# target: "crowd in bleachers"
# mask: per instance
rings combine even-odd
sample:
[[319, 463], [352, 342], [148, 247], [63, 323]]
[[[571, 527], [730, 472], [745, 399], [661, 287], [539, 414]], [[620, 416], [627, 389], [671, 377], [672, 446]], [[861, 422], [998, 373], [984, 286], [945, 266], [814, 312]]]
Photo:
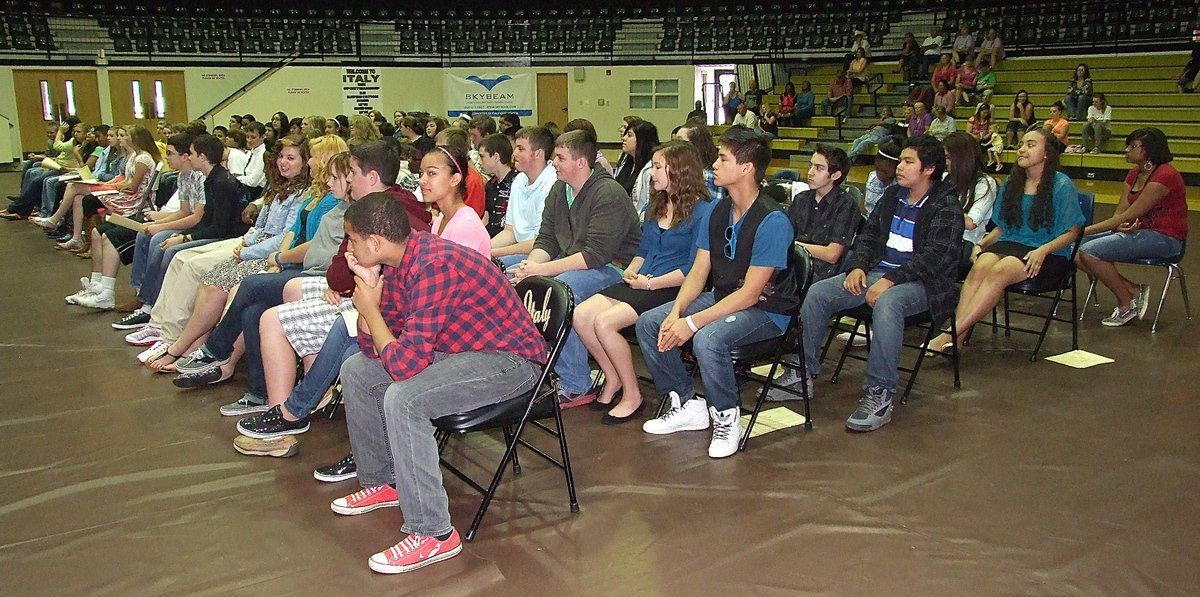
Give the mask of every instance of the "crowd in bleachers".
[[[1104, 326], [1120, 326], [1145, 316], [1150, 288], [1124, 278], [1113, 264], [1179, 255], [1187, 234], [1186, 191], [1163, 132], [1145, 127], [1127, 135], [1125, 155], [1131, 166], [1115, 215], [1095, 222], [1058, 161], [1069, 145], [1066, 122], [1087, 118], [1082, 149], [1094, 152], [1110, 135], [1111, 110], [1081, 63], [1043, 123], [1024, 90], [1001, 108], [990, 103], [1003, 44], [993, 30], [978, 44], [966, 25], [949, 45], [938, 34], [902, 47], [899, 66], [916, 79], [926, 72], [938, 91], [916, 82], [898, 118], [887, 105], [849, 149], [817, 144], [804, 182], [779, 186], [766, 181], [771, 139], [781, 125], [802, 123], [816, 112], [811, 84], [787, 85], [774, 112], [756, 81], [731, 84], [722, 107], [734, 125], [714, 140], [702, 111], [670, 131], [635, 115], [623, 119], [620, 158], [612, 165], [600, 150], [595, 126], [585, 119], [523, 127], [516, 115], [442, 118], [419, 112], [294, 118], [277, 111], [265, 122], [240, 114], [210, 132], [203, 122], [108, 127], [69, 120], [47, 130], [47, 150], [24, 163], [20, 192], [0, 217], [33, 221], [63, 250], [91, 259], [91, 271], [65, 300], [69, 305], [128, 313], [112, 325], [143, 350], [135, 360], [186, 389], [230, 381], [241, 358], [246, 360], [247, 390], [220, 414], [239, 417], [234, 448], [245, 455], [292, 456], [313, 412], [327, 405], [341, 376], [353, 452], [314, 474], [322, 482], [358, 477], [364, 488], [330, 504], [348, 516], [398, 504], [405, 511], [407, 539], [370, 559], [374, 570], [400, 573], [454, 555], [461, 548], [448, 516], [428, 419], [472, 407], [430, 398], [468, 370], [493, 383], [528, 389], [547, 356], [529, 315], [510, 288], [535, 275], [557, 278], [572, 290], [576, 315], [554, 366], [559, 407], [590, 406], [607, 426], [640, 420], [645, 403], [634, 367], [632, 335], [665, 407], [641, 424], [647, 434], [711, 429], [710, 458], [735, 455], [743, 435], [733, 349], [800, 329], [800, 342], [768, 400], [811, 400], [830, 324], [851, 309], [871, 307], [870, 347], [862, 398], [845, 423], [852, 431], [871, 432], [892, 421], [906, 318], [924, 315], [943, 331], [922, 348], [949, 358], [966, 347], [971, 329], [1021, 281], [1059, 281], [1081, 269], [1111, 290], [1117, 303]], [[822, 105], [825, 112], [850, 108], [855, 88], [869, 84], [869, 42], [861, 37]], [[856, 157], [877, 147], [864, 194], [846, 181]], [[989, 174], [1006, 146], [1016, 150], [1010, 176], [1001, 184]], [[119, 266], [130, 265], [134, 299], [118, 304]], [[470, 388], [472, 406], [513, 396]], [[506, 361], [454, 356], [504, 353]]]

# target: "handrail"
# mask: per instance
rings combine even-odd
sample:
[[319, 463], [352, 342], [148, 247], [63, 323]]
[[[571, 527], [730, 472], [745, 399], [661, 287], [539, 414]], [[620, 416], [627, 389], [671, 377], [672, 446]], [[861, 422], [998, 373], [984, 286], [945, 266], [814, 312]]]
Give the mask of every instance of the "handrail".
[[864, 84], [871, 96], [871, 101], [873, 110], [878, 111], [878, 101], [877, 97], [878, 93], [884, 86], [882, 73], [878, 72], [867, 78], [866, 84]]

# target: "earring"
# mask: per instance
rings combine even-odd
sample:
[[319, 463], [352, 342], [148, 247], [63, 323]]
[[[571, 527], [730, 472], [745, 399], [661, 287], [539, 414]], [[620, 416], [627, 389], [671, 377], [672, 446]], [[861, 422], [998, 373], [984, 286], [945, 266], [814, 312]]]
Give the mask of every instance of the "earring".
[[1154, 169], [1154, 166], [1152, 162], [1146, 161], [1148, 162], [1143, 163], [1142, 168], [1144, 170], [1148, 172]]

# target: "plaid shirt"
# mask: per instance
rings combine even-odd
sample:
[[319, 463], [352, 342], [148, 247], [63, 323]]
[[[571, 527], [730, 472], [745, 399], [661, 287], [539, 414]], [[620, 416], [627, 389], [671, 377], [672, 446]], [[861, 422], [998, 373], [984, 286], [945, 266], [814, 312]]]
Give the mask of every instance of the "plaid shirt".
[[371, 335], [360, 325], [358, 339], [362, 353], [370, 358], [379, 358], [394, 380], [402, 381], [419, 373], [432, 363], [436, 352], [451, 354], [473, 351], [499, 351], [512, 353], [534, 362], [546, 363], [546, 345], [530, 315], [505, 277], [491, 261], [477, 252], [429, 233], [413, 231], [410, 235], [403, 258], [397, 267], [382, 266], [383, 287], [380, 311], [397, 340], [384, 347], [381, 355], [377, 355]]

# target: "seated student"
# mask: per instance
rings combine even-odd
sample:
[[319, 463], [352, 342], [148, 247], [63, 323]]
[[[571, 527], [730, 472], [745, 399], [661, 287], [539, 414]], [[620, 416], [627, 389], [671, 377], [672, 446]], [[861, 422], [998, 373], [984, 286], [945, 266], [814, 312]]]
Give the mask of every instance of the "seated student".
[[947, 165], [944, 180], [954, 186], [964, 213], [964, 240], [977, 245], [986, 235], [998, 189], [995, 179], [984, 172], [983, 148], [970, 134], [955, 132], [946, 137], [943, 143], [947, 161]]
[[892, 110], [889, 106], [882, 106], [877, 120], [868, 125], [868, 131], [853, 142], [848, 153], [848, 157], [852, 165], [861, 153], [877, 145], [890, 136], [896, 123]]
[[710, 199], [714, 204], [727, 196], [725, 190], [714, 183], [713, 167], [717, 157], [717, 149], [713, 142], [712, 134], [707, 126], [699, 122], [688, 122], [675, 133], [674, 138], [690, 142], [698, 150], [703, 170], [704, 180], [709, 191]]
[[953, 187], [940, 181], [946, 159], [940, 143], [928, 135], [907, 138], [896, 173], [897, 186], [886, 191], [853, 245], [847, 272], [816, 283], [810, 288], [801, 309], [804, 355], [808, 373], [815, 378], [822, 368], [819, 357], [827, 326], [836, 312], [866, 304], [873, 308], [872, 339], [864, 385], [864, 396], [845, 426], [852, 431], [870, 432], [890, 422], [892, 414], [892, 402], [899, 380], [898, 367], [906, 317], [930, 310], [936, 322], [945, 319], [953, 309], [957, 289], [955, 285], [964, 221]]
[[[232, 376], [239, 334], [247, 359], [248, 385], [245, 400], [262, 402], [266, 392], [260, 349], [260, 321], [265, 311], [284, 302], [290, 283], [293, 290], [311, 278], [318, 284], [322, 284], [337, 254], [343, 251], [345, 246], [342, 223], [347, 203], [340, 202], [322, 216], [315, 228], [309, 223], [295, 234], [296, 241], [307, 241], [274, 253], [267, 258], [276, 266], [268, 269], [268, 273], [253, 275], [244, 279], [220, 322], [200, 347], [175, 366], [181, 374], [172, 382], [179, 387], [198, 387], [221, 381]], [[384, 176], [393, 176], [398, 170], [399, 157], [386, 146], [386, 142], [368, 141], [351, 148], [351, 165], [352, 179], [363, 178], [362, 184], [379, 185], [381, 191], [390, 191], [385, 179], [381, 181], [378, 174], [363, 174], [360, 163], [386, 163]], [[301, 260], [303, 270], [286, 266]], [[402, 198], [398, 203], [407, 211], [412, 212]], [[420, 220], [409, 215], [415, 227]]]
[[137, 301], [151, 307], [140, 310], [145, 314], [142, 323], [149, 322], [149, 312], [157, 299], [166, 270], [170, 262], [178, 252], [194, 247], [240, 236], [245, 230], [240, 215], [244, 189], [228, 171], [219, 165], [219, 161], [224, 148], [216, 136], [202, 135], [194, 139], [188, 161], [192, 168], [205, 176], [202, 188], [205, 196], [205, 207], [198, 222], [189, 228], [183, 229], [165, 239], [161, 245], [163, 252], [156, 262], [149, 262], [139, 283]]
[[[660, 143], [656, 125], [646, 120], [637, 120], [627, 127], [622, 137], [622, 152], [630, 157], [632, 167], [628, 171], [631, 175], [628, 179], [629, 186], [625, 187], [626, 180], [617, 179], [626, 189], [639, 216], [644, 213], [649, 201], [651, 158], [654, 150]], [[743, 110], [744, 102], [738, 108], [739, 113], [743, 112], [755, 117], [754, 113]]]
[[611, 425], [633, 420], [641, 411], [643, 403], [628, 342], [620, 334], [621, 330], [635, 323], [639, 315], [674, 299], [677, 289], [690, 269], [694, 255], [697, 235], [708, 233], [697, 225], [712, 207], [702, 175], [703, 167], [698, 150], [687, 141], [673, 140], [659, 146], [652, 156], [652, 181], [654, 189], [643, 225], [642, 238], [636, 255], [624, 272], [622, 281], [602, 290], [579, 305], [573, 319], [574, 329], [605, 375], [606, 381], [593, 406], [595, 410], [612, 409], [602, 418], [601, 423]]
[[[845, 189], [843, 183], [851, 168], [851, 163], [845, 153], [839, 148], [818, 144], [812, 155], [807, 179], [810, 189], [797, 195], [788, 209], [788, 215], [795, 232], [794, 243], [808, 250], [812, 260], [814, 282], [831, 277], [840, 271], [847, 250], [853, 242], [862, 218], [858, 203]], [[777, 382], [784, 386], [795, 386], [802, 381], [798, 371], [786, 367], [783, 375]], [[774, 389], [767, 394], [769, 400], [789, 400], [800, 398], [787, 392]]]
[[266, 127], [261, 123], [251, 122], [242, 129], [245, 136], [246, 150], [246, 163], [242, 174], [236, 176], [238, 181], [244, 186], [248, 197], [255, 200], [260, 196], [266, 183], [263, 161], [267, 147], [265, 141]]
[[[486, 182], [478, 170], [473, 167], [468, 172], [466, 183], [467, 187], [466, 202], [476, 213], [481, 220], [486, 212]], [[469, 154], [471, 147], [469, 137], [465, 130], [456, 127], [452, 127], [439, 132], [435, 139], [437, 145], [456, 147], [461, 149]]]
[[[168, 138], [165, 158], [168, 164], [179, 173], [177, 180], [177, 198], [180, 208], [176, 211], [148, 211], [144, 213], [147, 223], [145, 228], [136, 235], [130, 283], [136, 294], [140, 288], [148, 270], [157, 271], [162, 265], [163, 255], [166, 251], [165, 241], [179, 231], [188, 229], [200, 222], [205, 211], [204, 174], [199, 170], [192, 168], [190, 159], [193, 136], [179, 133]], [[149, 322], [149, 308], [142, 310], [143, 304], [135, 298], [133, 302], [116, 307], [116, 311], [133, 312], [130, 316], [112, 324], [115, 329], [136, 329]]]
[[[586, 119], [578, 118], [568, 122], [562, 132], [570, 132], [574, 130], [582, 130], [586, 132], [595, 143], [598, 143], [598, 137], [593, 123]], [[596, 158], [596, 164], [611, 175], [615, 172], [613, 166], [598, 148]]]
[[1050, 107], [1050, 118], [1043, 123], [1043, 128], [1052, 133], [1064, 146], [1069, 145], [1068, 137], [1070, 124], [1070, 121], [1063, 117], [1064, 105], [1059, 101], [1055, 101]]
[[[605, 172], [594, 168], [596, 148], [585, 131], [577, 130], [561, 135], [554, 143], [554, 164], [560, 184], [555, 184], [546, 198], [542, 224], [532, 250], [527, 258], [508, 271], [514, 284], [531, 275], [554, 276], [571, 287], [576, 305], [597, 292], [621, 281], [620, 269], [628, 265], [635, 255], [641, 236], [641, 229], [632, 203], [622, 187]], [[565, 342], [555, 368], [559, 376], [559, 399], [565, 409], [586, 404], [595, 400], [586, 350], [578, 335], [572, 331]]]
[[508, 208], [506, 212], [504, 229], [492, 239], [492, 256], [499, 259], [505, 267], [512, 267], [527, 257], [532, 250], [542, 221], [542, 215], [548, 193], [557, 180], [556, 168], [548, 162], [554, 148], [554, 139], [544, 127], [523, 127], [517, 132], [512, 156], [514, 169], [519, 173], [512, 183]]
[[942, 350], [960, 350], [972, 326], [997, 305], [1009, 285], [1035, 277], [1054, 279], [1062, 276], [1069, 268], [1070, 245], [1080, 234], [1085, 220], [1079, 205], [1076, 188], [1068, 176], [1058, 170], [1059, 157], [1064, 149], [1054, 136], [1044, 129], [1036, 128], [1023, 135], [1016, 164], [1011, 175], [1000, 188], [991, 219], [995, 226], [974, 248], [972, 268], [964, 284], [956, 312], [959, 336], [957, 340], [945, 332], [930, 342], [930, 346]]
[[[80, 158], [78, 151], [86, 139], [87, 129], [78, 118], [71, 116], [59, 125], [54, 138], [49, 146], [56, 153], [54, 158], [47, 157], [23, 170], [19, 194], [12, 198], [12, 203], [0, 213], [0, 217], [11, 220], [24, 219], [41, 207], [45, 180], [52, 177], [56, 177], [79, 166]], [[42, 216], [49, 215], [43, 212]]]
[[502, 231], [510, 197], [513, 183], [519, 173], [512, 169], [512, 146], [507, 136], [501, 133], [496, 133], [483, 139], [478, 148], [484, 173], [492, 177], [485, 186], [486, 196], [486, 226], [489, 233], [493, 237]]
[[879, 144], [875, 157], [873, 170], [869, 173], [864, 192], [864, 200], [861, 210], [862, 216], [869, 216], [886, 190], [896, 184], [896, 170], [900, 160], [901, 147], [896, 141], [897, 137], [893, 137]]
[[1087, 121], [1084, 125], [1082, 135], [1083, 151], [1094, 154], [1101, 153], [1101, 149], [1111, 136], [1112, 107], [1108, 105], [1104, 93], [1098, 92], [1093, 95], [1092, 105], [1087, 109]]
[[[740, 435], [738, 384], [729, 357], [733, 347], [781, 335], [788, 325], [788, 310], [796, 305], [795, 282], [788, 269], [792, 228], [781, 208], [762, 193], [760, 185], [771, 156], [766, 140], [748, 129], [733, 126], [721, 136], [719, 155], [714, 167], [717, 184], [727, 189], [728, 198], [718, 202], [698, 224], [702, 231], [697, 237], [695, 259], [674, 301], [641, 314], [635, 328], [644, 359], [658, 392], [668, 396], [671, 407], [665, 414], [642, 424], [645, 432], [658, 435], [708, 428], [711, 416], [713, 431], [707, 454], [712, 458], [730, 457], [737, 451]], [[677, 349], [691, 339], [708, 401], [695, 396], [693, 381]], [[703, 293], [711, 274], [713, 290]]]
[[347, 424], [362, 490], [331, 502], [331, 510], [342, 515], [358, 515], [386, 506], [399, 506], [405, 522], [400, 530], [408, 536], [394, 547], [370, 556], [368, 566], [380, 573], [404, 573], [454, 556], [461, 552], [461, 541], [451, 522], [447, 496], [438, 471], [438, 447], [430, 420], [452, 413], [468, 411], [519, 396], [532, 388], [546, 359], [546, 346], [519, 298], [487, 257], [435, 235], [409, 230], [404, 211], [390, 197], [374, 194], [359, 199], [346, 213], [345, 229], [361, 271], [353, 299], [358, 312], [360, 354], [351, 357], [342, 367]]
[[1085, 233], [1090, 235], [1081, 246], [1076, 259], [1079, 269], [1099, 280], [1117, 297], [1117, 304], [1112, 314], [1101, 323], [1111, 327], [1123, 325], [1134, 318], [1143, 319], [1149, 305], [1149, 285], [1138, 285], [1124, 277], [1115, 268], [1114, 263], [1150, 258], [1170, 258], [1179, 254], [1188, 234], [1186, 187], [1181, 174], [1170, 163], [1173, 159], [1166, 136], [1159, 128], [1148, 127], [1132, 131], [1126, 138], [1126, 161], [1136, 166], [1126, 175], [1124, 191], [1112, 217], [1087, 227]]

